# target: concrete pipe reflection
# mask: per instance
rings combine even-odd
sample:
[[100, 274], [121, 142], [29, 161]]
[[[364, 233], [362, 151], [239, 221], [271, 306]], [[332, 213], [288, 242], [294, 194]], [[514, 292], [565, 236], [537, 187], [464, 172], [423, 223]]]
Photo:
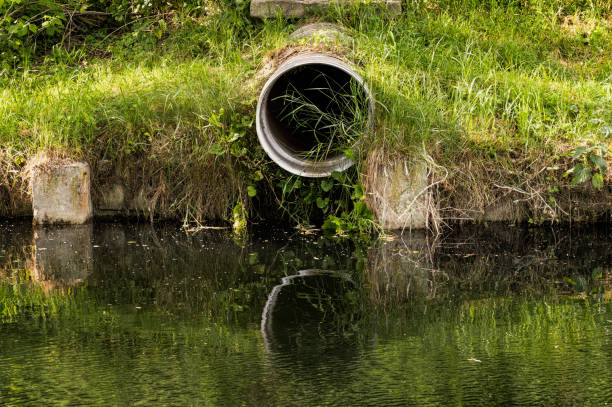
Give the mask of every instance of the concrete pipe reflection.
[[348, 274], [314, 269], [300, 271], [297, 275], [288, 276], [282, 279], [282, 284], [275, 286], [272, 290], [265, 305], [262, 316], [261, 329], [266, 350], [270, 353], [288, 352], [292, 354], [307, 354], [309, 358], [317, 355], [322, 356], [330, 348], [350, 351], [351, 346], [347, 346], [347, 342], [351, 342], [349, 333], [351, 323], [360, 320], [357, 286]]

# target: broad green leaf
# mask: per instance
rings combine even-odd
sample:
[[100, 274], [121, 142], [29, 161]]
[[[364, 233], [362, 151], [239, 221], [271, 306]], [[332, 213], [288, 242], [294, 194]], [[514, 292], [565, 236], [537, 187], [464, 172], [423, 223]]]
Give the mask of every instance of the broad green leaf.
[[599, 131], [603, 136], [607, 137], [611, 135], [612, 135], [612, 126], [603, 126]]
[[363, 202], [356, 202], [354, 205], [354, 215], [358, 218], [364, 219], [368, 219], [372, 220], [373, 216], [372, 212], [368, 209], [366, 204]]
[[240, 147], [240, 145], [236, 143], [233, 143], [230, 148], [230, 152], [233, 156], [237, 157], [241, 157], [247, 154], [247, 149], [244, 147]]
[[343, 183], [344, 182], [346, 178], [346, 174], [343, 172], [333, 171], [331, 175], [332, 175], [332, 178], [341, 183]]
[[352, 149], [347, 149], [345, 150], [344, 151], [344, 155], [348, 158], [352, 160], [356, 159], [355, 158], [355, 151]]
[[358, 184], [354, 184], [356, 185], [353, 185], [354, 189], [351, 198], [354, 200], [362, 200], [365, 196], [365, 194], [362, 186]]
[[313, 203], [314, 201], [314, 196], [312, 192], [312, 190], [308, 190], [310, 191], [303, 197], [304, 204], [305, 203], [308, 205]]
[[238, 203], [234, 206], [233, 211], [233, 215], [238, 216], [236, 215], [240, 215], [241, 216], [243, 212], [243, 205], [240, 203]]
[[605, 172], [607, 165], [606, 161], [602, 156], [595, 154], [589, 154], [589, 159], [594, 165], [598, 167], [601, 173], [605, 173]]
[[591, 179], [591, 170], [586, 166], [582, 164], [577, 164], [574, 170], [573, 175], [574, 173], [574, 178], [572, 179], [572, 183], [576, 185], [581, 184]]
[[603, 268], [601, 267], [597, 267], [593, 270], [592, 274], [592, 278], [595, 280], [602, 278], [603, 274]]
[[564, 281], [572, 285], [573, 286], [575, 286], [577, 283], [572, 278], [568, 277], [564, 277]]
[[247, 192], [249, 197], [255, 197], [257, 193], [257, 192], [256, 188], [252, 185], [249, 185], [247, 188]]
[[226, 151], [224, 147], [218, 143], [214, 143], [209, 150], [209, 153], [219, 156], [224, 154]]
[[326, 209], [329, 203], [329, 198], [326, 198], [324, 199], [320, 197], [317, 197], [316, 202], [316, 204], [319, 209]]
[[588, 147], [584, 146], [580, 146], [582, 147], [579, 147], [574, 151], [573, 158], [577, 158], [581, 156], [583, 154], [588, 150]]
[[598, 173], [597, 173], [593, 175], [591, 181], [592, 181], [592, 185], [596, 188], [600, 188], [603, 187], [604, 183], [602, 175]]
[[235, 141], [244, 136], [244, 133], [241, 133], [236, 132], [229, 134], [227, 137], [227, 142], [231, 143]]
[[327, 232], [328, 233], [336, 233], [339, 227], [339, 223], [340, 221], [337, 217], [333, 216], [329, 216], [324, 222], [322, 226], [323, 231]]
[[292, 188], [294, 189], [298, 189], [302, 186], [302, 182], [300, 178], [296, 178], [295, 182], [294, 183]]
[[333, 180], [326, 179], [321, 181], [321, 187], [323, 191], [327, 192], [331, 190], [333, 186]]

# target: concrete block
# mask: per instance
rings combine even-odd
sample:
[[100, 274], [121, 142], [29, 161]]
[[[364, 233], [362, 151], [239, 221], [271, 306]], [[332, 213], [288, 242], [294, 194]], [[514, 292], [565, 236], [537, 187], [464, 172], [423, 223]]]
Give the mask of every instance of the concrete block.
[[406, 160], [390, 159], [382, 164], [370, 169], [370, 173], [366, 174], [366, 189], [368, 204], [382, 227], [388, 230], [422, 229], [428, 227], [432, 211], [436, 210], [433, 200], [431, 189], [428, 188], [428, 170], [426, 162], [417, 160], [410, 162]]
[[34, 265], [32, 278], [47, 289], [62, 288], [73, 286], [82, 283], [93, 271], [92, 224], [55, 227], [37, 227], [34, 231]]
[[69, 164], [47, 165], [36, 169], [32, 176], [32, 199], [34, 222], [38, 224], [49, 223], [83, 224], [92, 218], [92, 212], [90, 171], [88, 163], [71, 163]]
[[125, 206], [125, 188], [121, 184], [115, 183], [103, 188], [100, 193], [100, 199], [96, 209], [96, 216], [100, 215], [103, 216], [108, 215], [112, 216], [122, 212]]
[[481, 221], [494, 222], [514, 222], [519, 223], [524, 222], [529, 219], [527, 207], [524, 202], [515, 202], [510, 198], [505, 198], [489, 205], [485, 208], [483, 214], [476, 219]]
[[[252, 0], [250, 7], [251, 17], [268, 18], [275, 17], [279, 12], [283, 17], [292, 18], [298, 18], [302, 17], [308, 13], [309, 9], [316, 9], [329, 7], [330, 4], [337, 3], [366, 2], [363, 0]], [[369, 2], [384, 4], [389, 12], [393, 14], [399, 14], [401, 11], [401, 0], [373, 0]]]

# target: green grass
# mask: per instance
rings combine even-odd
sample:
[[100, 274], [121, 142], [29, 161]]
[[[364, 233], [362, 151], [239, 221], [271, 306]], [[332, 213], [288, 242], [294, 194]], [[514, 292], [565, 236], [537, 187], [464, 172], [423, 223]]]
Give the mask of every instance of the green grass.
[[[390, 129], [384, 138], [391, 139], [400, 147], [433, 138], [449, 145], [471, 142], [480, 146], [492, 145], [507, 148], [525, 145], [544, 146], [562, 141], [574, 143], [587, 136], [587, 132], [596, 130], [588, 119], [610, 117], [611, 96], [609, 82], [612, 71], [610, 60], [611, 26], [598, 19], [595, 26], [602, 38], [588, 45], [566, 32], [553, 16], [516, 15], [515, 11], [502, 9], [489, 12], [473, 11], [462, 12], [439, 10], [387, 25], [378, 25], [376, 21], [360, 31], [355, 51], [366, 68], [367, 77], [378, 89], [379, 99], [389, 112], [381, 118]], [[386, 52], [375, 52], [382, 47]]]
[[[171, 215], [227, 219], [235, 202], [248, 201], [247, 189], [250, 185], [260, 192], [252, 205], [247, 205], [254, 214], [260, 207], [274, 205], [272, 186], [285, 176], [265, 156], [257, 144], [252, 122], [260, 81], [254, 79], [263, 60], [287, 44], [297, 22], [274, 19], [263, 22], [248, 19], [246, 8], [227, 8], [212, 16], [192, 16], [180, 11], [166, 16], [163, 30], [145, 24], [126, 32], [86, 37], [82, 45], [70, 51], [55, 50], [27, 68], [3, 72], [0, 81], [0, 157], [4, 157], [3, 167], [21, 169], [29, 159], [42, 151], [88, 160], [93, 167], [96, 192], [112, 180], [121, 180], [134, 195], [144, 186], [155, 185], [145, 191], [157, 204], [158, 211]], [[380, 149], [407, 156], [424, 145], [429, 153], [453, 174], [463, 173], [467, 157], [496, 172], [497, 179], [518, 185], [527, 157], [561, 167], [553, 176], [563, 184], [560, 174], [572, 164], [559, 156], [583, 144], [610, 143], [612, 120], [612, 18], [606, 1], [591, 7], [574, 2], [549, 2], [546, 10], [527, 2], [528, 8], [456, 5], [435, 2], [406, 4], [402, 17], [377, 17], [370, 7], [336, 8], [322, 19], [343, 24], [354, 38], [346, 56], [358, 64], [377, 101], [375, 130], [364, 140], [363, 156]], [[487, 174], [476, 174], [473, 183], [488, 184]], [[461, 177], [447, 179], [454, 191]], [[261, 168], [264, 176], [253, 179], [253, 174]]]
[[[290, 83], [285, 93], [271, 100], [280, 102], [282, 107], [279, 115], [281, 122], [287, 123], [287, 127], [294, 129], [304, 138], [316, 140], [316, 144], [313, 148], [299, 153], [305, 158], [315, 161], [323, 160], [331, 156], [344, 154], [346, 150], [357, 148], [356, 144], [367, 129], [368, 119], [368, 109], [366, 96], [359, 84], [353, 81], [343, 85], [334, 80], [320, 71], [318, 75], [313, 81], [322, 78], [324, 83], [319, 87], [312, 87], [308, 83], [306, 89], [300, 90]], [[318, 97], [324, 101], [315, 102]]]

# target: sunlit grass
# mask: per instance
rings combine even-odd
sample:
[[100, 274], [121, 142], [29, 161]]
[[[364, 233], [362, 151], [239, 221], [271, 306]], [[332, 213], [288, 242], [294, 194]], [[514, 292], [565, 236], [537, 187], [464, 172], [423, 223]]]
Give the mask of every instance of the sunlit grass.
[[[553, 7], [532, 9], [454, 6], [439, 2], [407, 4], [401, 17], [379, 16], [369, 7], [336, 8], [324, 19], [344, 25], [354, 40], [346, 57], [357, 62], [376, 99], [376, 125], [365, 141], [363, 154], [381, 148], [405, 155], [424, 145], [446, 166], [453, 166], [465, 152], [520, 150], [525, 155], [546, 156], [562, 154], [582, 144], [609, 143], [612, 116], [612, 25], [608, 9], [599, 4], [565, 15]], [[222, 175], [224, 188], [244, 190], [248, 175], [239, 168], [244, 158], [212, 151], [214, 145], [231, 131], [233, 113], [253, 117], [260, 84], [254, 79], [265, 57], [289, 43], [288, 34], [296, 28], [294, 22], [275, 19], [259, 23], [229, 10], [205, 24], [183, 15], [174, 15], [162, 40], [141, 39], [143, 33], [127, 33], [96, 44], [90, 54], [81, 50], [50, 55], [45, 62], [26, 71], [7, 74], [0, 80], [0, 140], [4, 152], [29, 158], [44, 150], [56, 150], [73, 157], [89, 160], [98, 172], [97, 162], [110, 161], [116, 177], [153, 169], [129, 187], [138, 190], [137, 182], [150, 182], [158, 168], [165, 169], [164, 183], [182, 187], [167, 194], [181, 196], [185, 189], [197, 190], [198, 172], [213, 162], [234, 163]], [[236, 200], [234, 192], [221, 193], [225, 200], [207, 211], [197, 203], [206, 195], [220, 195], [206, 188], [181, 202], [168, 198], [164, 205], [181, 214], [192, 206], [208, 216], [223, 217]], [[248, 151], [259, 151], [252, 127], [246, 142]], [[223, 126], [214, 126], [210, 118], [222, 111]], [[194, 176], [178, 178], [191, 168]]]

